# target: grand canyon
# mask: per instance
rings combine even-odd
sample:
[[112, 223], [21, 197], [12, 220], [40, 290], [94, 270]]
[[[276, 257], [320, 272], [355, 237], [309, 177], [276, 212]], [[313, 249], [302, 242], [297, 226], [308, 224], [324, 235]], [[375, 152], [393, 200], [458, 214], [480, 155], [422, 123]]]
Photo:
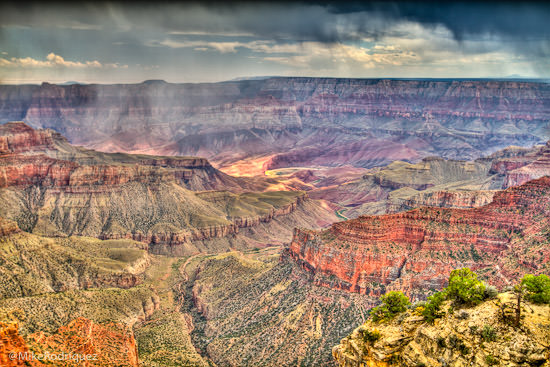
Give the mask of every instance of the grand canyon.
[[[414, 302], [425, 301], [431, 294], [446, 287], [451, 270], [469, 267], [485, 282], [504, 292], [526, 274], [550, 274], [550, 129], [550, 87], [548, 83], [523, 81], [300, 78], [274, 78], [203, 84], [172, 84], [157, 79], [138, 84], [96, 85], [0, 85], [0, 361], [3, 366], [23, 366], [25, 361], [7, 358], [14, 353], [76, 353], [96, 356], [89, 366], [391, 366], [382, 346], [373, 360], [353, 353], [360, 338], [356, 327], [369, 319], [369, 311], [390, 291], [401, 291]], [[523, 343], [506, 347], [528, 357], [506, 359], [508, 365], [548, 365], [550, 348]], [[410, 352], [410, 344], [387, 341], [393, 349], [397, 344], [410, 365], [446, 365], [436, 360], [427, 341], [419, 355]], [[415, 332], [449, 334], [455, 322], [446, 319], [432, 328], [411, 326], [403, 341]], [[540, 339], [549, 338], [550, 318], [539, 317], [533, 332]], [[498, 312], [486, 305], [478, 307], [479, 318]], [[395, 325], [380, 326], [385, 334], [396, 336]], [[537, 314], [548, 313], [548, 306], [536, 306]], [[30, 366], [48, 365], [44, 361], [32, 360]], [[57, 365], [77, 365], [65, 360]]]

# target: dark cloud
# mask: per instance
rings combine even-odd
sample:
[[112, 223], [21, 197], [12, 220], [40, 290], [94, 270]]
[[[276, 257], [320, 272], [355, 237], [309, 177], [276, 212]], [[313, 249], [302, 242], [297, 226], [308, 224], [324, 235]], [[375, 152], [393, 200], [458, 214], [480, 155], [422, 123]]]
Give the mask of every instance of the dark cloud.
[[[98, 60], [104, 63], [128, 64], [140, 73], [143, 65], [160, 65], [159, 72], [177, 75], [192, 69], [196, 75], [199, 69], [207, 76], [217, 69], [222, 76], [228, 69], [241, 75], [255, 68], [257, 74], [274, 75], [279, 72], [292, 73], [291, 65], [286, 69], [272, 61], [288, 58], [286, 65], [306, 59], [312, 61], [311, 55], [295, 52], [262, 55], [261, 49], [243, 46], [250, 41], [269, 45], [307, 47], [310, 41], [321, 43], [320, 49], [337, 49], [343, 45], [370, 48], [376, 43], [385, 44], [390, 40], [407, 52], [419, 55], [419, 67], [445, 62], [452, 63], [458, 58], [484, 55], [486, 61], [494, 57], [495, 69], [507, 69], [513, 63], [523, 70], [536, 69], [539, 75], [548, 75], [550, 55], [550, 4], [534, 2], [502, 2], [490, 1], [474, 2], [396, 1], [350, 1], [340, 2], [319, 0], [296, 2], [223, 2], [219, 1], [134, 3], [111, 2], [37, 3], [13, 2], [0, 4], [0, 48], [10, 57], [43, 59], [51, 52], [76, 61]], [[345, 64], [344, 57], [333, 65], [335, 69]], [[362, 73], [361, 65], [364, 61], [357, 61], [357, 71]], [[319, 66], [311, 64], [308, 68], [316, 72]], [[454, 75], [462, 70], [446, 69]], [[397, 71], [411, 70], [399, 65]], [[227, 43], [213, 46], [208, 42]], [[390, 67], [381, 63], [376, 67]], [[520, 65], [518, 59], [527, 60]], [[186, 43], [193, 46], [180, 47]], [[321, 53], [328, 60], [327, 53]]]
[[71, 4], [22, 4], [2, 5], [0, 15], [0, 24], [5, 25], [72, 27], [76, 29], [117, 28], [143, 28], [148, 27], [175, 31], [198, 30], [224, 32], [242, 31], [273, 39], [313, 40], [326, 43], [347, 41], [363, 37], [377, 38], [385, 34], [396, 22], [413, 21], [429, 26], [442, 25], [449, 29], [458, 40], [479, 36], [491, 35], [514, 41], [528, 41], [547, 40], [550, 35], [548, 23], [550, 16], [550, 5], [542, 2], [498, 2], [494, 1], [476, 2], [407, 1], [401, 2], [330, 2], [304, 2], [299, 3], [235, 2], [140, 3], [130, 4], [114, 2], [102, 2]]

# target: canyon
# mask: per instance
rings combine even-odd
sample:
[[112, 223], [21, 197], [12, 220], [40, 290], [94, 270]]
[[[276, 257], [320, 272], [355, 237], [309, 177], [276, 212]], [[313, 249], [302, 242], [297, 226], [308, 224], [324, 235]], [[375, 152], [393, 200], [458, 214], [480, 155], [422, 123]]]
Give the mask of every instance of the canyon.
[[[469, 266], [485, 281], [502, 289], [514, 284], [526, 273], [549, 274], [550, 254], [547, 244], [550, 231], [548, 194], [550, 190], [550, 177], [544, 177], [495, 193], [491, 203], [470, 209], [426, 207], [395, 214], [362, 217], [336, 223], [324, 230], [295, 229], [293, 241], [280, 254], [258, 253], [233, 253], [196, 257], [187, 266], [188, 279], [181, 299], [186, 299], [198, 327], [194, 333], [194, 343], [219, 365], [290, 366], [298, 365], [333, 366], [331, 350], [343, 338], [338, 335], [350, 335], [348, 319], [357, 325], [367, 320], [369, 309], [378, 303], [379, 296], [391, 290], [402, 291], [418, 302], [446, 286], [450, 270]], [[337, 357], [342, 366], [354, 366], [353, 361]], [[398, 333], [388, 329], [388, 343], [397, 343], [391, 336]], [[422, 345], [427, 355], [431, 349], [427, 339]], [[407, 338], [401, 342], [406, 347]]]
[[51, 84], [16, 86], [0, 85], [0, 122], [26, 120], [33, 128], [50, 128], [66, 136], [71, 143], [103, 151], [142, 153], [166, 155], [189, 155], [206, 157], [221, 168], [251, 157], [270, 157], [265, 163], [266, 169], [287, 166], [320, 165], [324, 166], [349, 165], [368, 168], [387, 164], [394, 160], [414, 161], [432, 155], [456, 159], [474, 159], [511, 145], [526, 146], [550, 139], [548, 116], [550, 109], [550, 87], [546, 83], [490, 80], [433, 80], [290, 78], [279, 77], [259, 80], [249, 80], [203, 84], [173, 84], [160, 81], [147, 81], [140, 84], [122, 85], [57, 85]]
[[356, 219], [333, 224], [330, 228], [319, 232], [303, 229], [295, 230], [294, 237], [286, 252], [306, 271], [312, 273], [317, 284], [367, 295], [379, 296], [390, 290], [402, 290], [414, 299], [423, 299], [426, 292], [444, 287], [447, 276], [452, 269], [467, 267], [475, 270], [491, 283], [502, 287], [510, 284], [522, 273], [545, 273], [549, 271], [548, 264], [550, 253], [544, 244], [550, 223], [548, 221], [550, 178], [545, 177], [499, 192], [495, 194], [491, 203], [473, 209], [458, 209], [423, 207], [401, 213], [376, 216], [361, 216]]
[[225, 174], [212, 167], [206, 159], [193, 157], [162, 157], [156, 156], [102, 153], [70, 145], [61, 135], [50, 130], [35, 130], [22, 123], [10, 123], [0, 126], [2, 149], [0, 156], [0, 216], [13, 220], [25, 231], [48, 236], [90, 236], [102, 239], [133, 239], [148, 244], [152, 252], [184, 255], [203, 251], [222, 250], [234, 245], [241, 248], [251, 248], [263, 243], [280, 243], [290, 237], [295, 223], [302, 223], [317, 227], [329, 224], [336, 219], [335, 215], [300, 191], [270, 191], [270, 180], [237, 178]]
[[[399, 290], [419, 302], [446, 285], [450, 270], [469, 266], [486, 282], [504, 290], [527, 273], [550, 274], [550, 141], [550, 88], [548, 83], [486, 80], [435, 80], [300, 78], [277, 77], [203, 84], [172, 84], [157, 80], [136, 84], [102, 85], [0, 85], [0, 133], [0, 363], [9, 351], [66, 351], [83, 344], [82, 352], [101, 353], [101, 365], [145, 366], [334, 366], [333, 356], [346, 367], [356, 326], [366, 321], [370, 310], [387, 291]], [[406, 338], [424, 331], [446, 334], [454, 318], [435, 331], [426, 326], [411, 331]], [[433, 346], [424, 340], [421, 353], [429, 358]]]

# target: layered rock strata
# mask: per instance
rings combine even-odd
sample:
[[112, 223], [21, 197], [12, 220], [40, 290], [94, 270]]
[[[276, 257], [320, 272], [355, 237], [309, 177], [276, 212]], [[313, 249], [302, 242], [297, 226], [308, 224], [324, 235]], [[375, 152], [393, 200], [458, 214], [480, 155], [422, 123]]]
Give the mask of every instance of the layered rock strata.
[[36, 127], [51, 128], [66, 135], [71, 142], [106, 151], [144, 152], [177, 155], [186, 154], [204, 156], [226, 165], [253, 155], [282, 154], [274, 159], [272, 164], [298, 166], [320, 151], [317, 164], [328, 165], [341, 164], [341, 158], [356, 166], [371, 167], [390, 162], [372, 150], [370, 142], [391, 148], [393, 159], [410, 160], [435, 154], [449, 158], [472, 159], [510, 145], [528, 145], [548, 139], [547, 125], [550, 108], [550, 89], [547, 83], [487, 80], [410, 80], [311, 78], [270, 78], [262, 80], [250, 80], [203, 84], [173, 84], [157, 81], [131, 85], [80, 85], [62, 86], [45, 83], [39, 86], [0, 86], [0, 121], [26, 120]]
[[315, 282], [329, 287], [376, 296], [393, 289], [402, 290], [415, 298], [423, 298], [424, 292], [443, 287], [451, 269], [467, 266], [483, 274], [491, 283], [502, 286], [524, 272], [538, 273], [547, 271], [550, 252], [544, 244], [547, 232], [550, 228], [548, 217], [550, 210], [550, 177], [545, 177], [498, 193], [490, 204], [475, 209], [421, 208], [402, 213], [378, 216], [363, 216], [353, 220], [337, 223], [322, 232], [297, 229], [286, 254], [292, 258], [306, 271], [314, 275]]
[[[311, 220], [314, 227], [336, 220], [331, 212], [308, 201], [304, 193], [296, 191], [244, 192], [251, 189], [265, 190], [267, 181], [259, 183], [253, 179], [235, 178], [214, 169], [206, 159], [194, 157], [170, 157], [98, 152], [72, 146], [60, 135], [50, 130], [35, 130], [22, 123], [8, 123], [0, 127], [1, 144], [0, 164], [0, 216], [15, 221], [21, 229], [41, 235], [62, 237], [73, 235], [91, 236], [102, 239], [131, 239], [147, 243], [153, 252], [188, 254], [208, 250], [211, 244], [202, 244], [198, 247], [193, 243], [222, 240], [227, 243], [214, 246], [216, 250], [233, 246], [230, 242], [239, 236], [242, 246], [256, 246], [253, 242], [281, 243], [290, 239], [291, 223], [270, 223], [300, 210], [307, 219]], [[273, 226], [244, 234], [239, 229]]]

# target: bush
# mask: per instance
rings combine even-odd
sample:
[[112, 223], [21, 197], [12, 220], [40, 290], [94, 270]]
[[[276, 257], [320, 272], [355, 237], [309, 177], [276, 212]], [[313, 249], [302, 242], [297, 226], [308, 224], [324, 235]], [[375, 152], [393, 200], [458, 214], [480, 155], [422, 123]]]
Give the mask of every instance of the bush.
[[485, 325], [481, 333], [481, 336], [484, 341], [491, 342], [495, 341], [497, 336], [496, 337], [496, 332], [493, 327], [489, 325]]
[[464, 320], [468, 319], [470, 315], [469, 314], [469, 313], [463, 310], [461, 311], [457, 314], [458, 319], [463, 320]]
[[490, 366], [496, 365], [500, 363], [499, 362], [497, 358], [492, 355], [487, 355], [485, 358], [485, 362]]
[[497, 288], [491, 285], [486, 285], [485, 289], [484, 296], [485, 299], [489, 299], [496, 298], [498, 294], [498, 292]]
[[375, 342], [381, 338], [381, 335], [379, 331], [375, 329], [371, 331], [365, 328], [366, 329], [361, 330], [362, 336], [362, 338], [365, 343], [371, 343], [371, 344]]
[[461, 269], [453, 270], [450, 275], [448, 287], [446, 289], [447, 296], [457, 304], [470, 306], [479, 304], [485, 299], [485, 285], [477, 279], [477, 275], [467, 268], [463, 268]]
[[371, 313], [373, 321], [379, 321], [384, 319], [388, 320], [393, 318], [398, 314], [406, 311], [407, 307], [410, 303], [409, 299], [401, 292], [395, 291], [391, 291], [381, 297], [382, 304], [372, 309]]
[[451, 334], [448, 339], [448, 344], [450, 348], [455, 349], [459, 344], [460, 339], [454, 334]]
[[526, 289], [526, 298], [531, 302], [535, 303], [550, 304], [550, 277], [544, 274], [537, 276], [527, 274], [522, 278], [521, 285]]
[[441, 306], [444, 301], [446, 297], [445, 292], [438, 292], [428, 297], [428, 301], [425, 305], [422, 311], [422, 315], [427, 322], [433, 323], [435, 319], [443, 316], [445, 314], [441, 310]]

